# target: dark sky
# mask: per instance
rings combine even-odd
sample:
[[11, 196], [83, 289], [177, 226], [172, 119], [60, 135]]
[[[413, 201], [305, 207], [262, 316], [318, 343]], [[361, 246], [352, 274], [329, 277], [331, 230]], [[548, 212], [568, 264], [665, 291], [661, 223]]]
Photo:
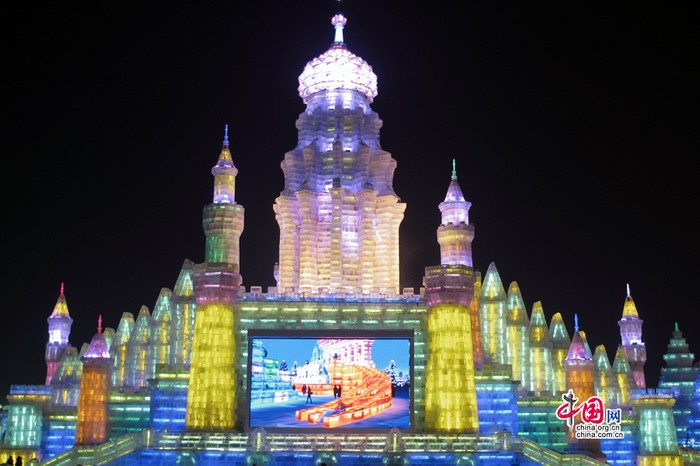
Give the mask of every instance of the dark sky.
[[161, 287], [172, 288], [184, 260], [203, 261], [202, 207], [211, 201], [213, 180], [210, 171], [219, 154], [225, 123], [230, 125], [231, 150], [238, 170], [237, 201], [245, 207], [245, 229], [240, 242], [244, 285], [272, 286], [279, 230], [271, 207], [284, 185], [280, 161], [296, 144], [295, 120], [305, 108], [297, 93], [298, 77], [306, 62], [326, 51], [333, 38], [330, 17], [339, 9], [349, 18], [344, 37], [351, 51], [367, 60], [378, 76], [379, 93], [372, 106], [382, 119], [381, 143], [398, 162], [393, 187], [407, 207], [401, 230], [401, 286], [420, 287], [424, 267], [440, 263], [435, 231], [441, 220], [437, 206], [445, 197], [454, 157], [464, 196], [472, 203], [471, 222], [475, 225], [474, 264], [483, 274], [493, 261], [505, 285], [517, 280], [528, 308], [541, 300], [547, 320], [560, 311], [571, 334], [576, 313], [592, 348], [604, 343], [611, 359], [619, 339], [618, 324], [628, 283], [644, 325], [649, 385], [655, 386], [674, 322], [678, 322], [693, 351], [700, 354], [697, 326], [698, 254], [696, 221], [699, 81], [698, 2], [554, 2], [480, 1], [460, 2], [334, 1], [227, 2], [24, 2], [13, 0], [1, 6], [4, 51], [3, 206], [4, 305], [0, 394], [3, 400], [11, 384], [42, 384], [45, 376], [44, 349], [49, 317], [63, 281], [73, 324], [71, 343], [78, 348], [93, 337], [100, 313], [106, 326], [115, 328], [123, 311], [137, 315], [142, 304], [152, 309]]

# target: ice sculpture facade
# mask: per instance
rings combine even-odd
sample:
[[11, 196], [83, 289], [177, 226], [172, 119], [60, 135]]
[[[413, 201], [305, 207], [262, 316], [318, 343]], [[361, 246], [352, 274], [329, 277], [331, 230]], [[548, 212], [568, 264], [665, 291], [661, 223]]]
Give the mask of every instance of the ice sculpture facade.
[[[10, 455], [52, 466], [81, 464], [142, 465], [287, 464], [296, 466], [353, 464], [382, 465], [600, 465], [602, 459], [615, 466], [692, 464], [693, 453], [679, 448], [685, 439], [697, 439], [700, 431], [700, 380], [693, 358], [678, 328], [670, 342], [660, 390], [643, 389], [646, 354], [638, 312], [628, 289], [619, 323], [621, 338], [612, 365], [603, 346], [592, 355], [585, 333], [576, 327], [571, 341], [562, 314], [553, 313], [548, 327], [542, 301], [535, 301], [529, 316], [517, 281], [510, 282], [507, 293], [494, 262], [482, 277], [471, 261], [474, 231], [454, 160], [445, 198], [436, 208], [442, 216], [435, 235], [440, 249], [439, 265], [425, 267], [424, 288], [399, 290], [398, 232], [405, 208], [392, 186], [396, 160], [379, 145], [380, 118], [369, 106], [377, 95], [377, 79], [369, 64], [349, 51], [343, 37], [344, 15], [334, 16], [335, 38], [329, 50], [309, 62], [299, 78], [299, 94], [307, 107], [297, 120], [298, 144], [281, 162], [286, 184], [273, 206], [280, 229], [277, 287], [241, 286], [240, 239], [244, 226], [244, 208], [236, 202], [236, 175], [226, 126], [223, 145], [213, 169], [213, 200], [203, 208], [202, 224], [206, 241], [202, 264], [185, 259], [173, 288], [161, 288], [152, 311], [143, 305], [136, 315], [124, 311], [115, 330], [107, 327], [77, 349], [69, 343], [71, 322], [63, 287], [49, 320], [46, 385], [13, 385], [0, 418], [0, 462]], [[304, 330], [336, 332], [321, 338], [308, 366], [318, 370], [309, 380], [323, 378], [322, 368], [331, 367], [331, 380], [343, 382], [348, 374], [373, 375], [353, 382], [362, 395], [381, 394], [356, 411], [367, 417], [375, 406], [388, 412], [390, 369], [374, 367], [372, 336], [379, 331], [411, 336], [408, 408], [409, 428], [292, 432], [268, 430], [250, 425], [250, 402], [286, 402], [297, 395], [286, 361], [269, 357], [255, 334]], [[572, 427], [583, 424], [579, 418], [564, 422], [557, 414], [569, 389], [580, 400], [594, 395], [621, 417], [616, 425], [623, 436], [589, 442], [576, 439]], [[324, 425], [348, 426], [354, 422], [346, 413], [334, 413]], [[347, 331], [359, 332], [351, 342], [337, 336]], [[320, 411], [304, 419], [319, 420]], [[254, 372], [265, 376], [251, 381]]]

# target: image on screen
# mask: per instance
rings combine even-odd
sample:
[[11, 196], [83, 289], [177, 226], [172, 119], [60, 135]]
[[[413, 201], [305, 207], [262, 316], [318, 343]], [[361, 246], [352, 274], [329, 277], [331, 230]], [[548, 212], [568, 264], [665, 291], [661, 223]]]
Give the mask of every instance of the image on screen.
[[326, 334], [297, 336], [287, 335], [253, 335], [249, 335], [249, 424], [251, 428], [286, 429], [411, 429], [411, 363], [412, 339], [408, 336]]

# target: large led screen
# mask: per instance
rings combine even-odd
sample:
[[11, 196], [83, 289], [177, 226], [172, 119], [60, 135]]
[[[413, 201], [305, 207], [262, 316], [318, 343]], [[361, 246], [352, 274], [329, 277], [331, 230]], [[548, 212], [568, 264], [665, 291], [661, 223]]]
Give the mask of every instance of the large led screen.
[[293, 429], [412, 429], [412, 392], [411, 388], [412, 362], [412, 332], [320, 332], [257, 332], [249, 330], [249, 427], [286, 430]]

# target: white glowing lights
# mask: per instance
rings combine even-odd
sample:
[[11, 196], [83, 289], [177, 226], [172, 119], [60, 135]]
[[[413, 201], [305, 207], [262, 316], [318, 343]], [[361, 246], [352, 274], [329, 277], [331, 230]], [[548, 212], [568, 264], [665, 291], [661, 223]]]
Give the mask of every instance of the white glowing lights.
[[344, 43], [342, 30], [348, 20], [342, 15], [336, 15], [332, 20], [335, 30], [335, 41], [328, 51], [307, 63], [299, 78], [299, 95], [306, 104], [310, 97], [319, 92], [333, 90], [349, 90], [358, 92], [365, 95], [370, 104], [377, 95], [377, 77], [372, 68], [366, 61], [350, 52]]

